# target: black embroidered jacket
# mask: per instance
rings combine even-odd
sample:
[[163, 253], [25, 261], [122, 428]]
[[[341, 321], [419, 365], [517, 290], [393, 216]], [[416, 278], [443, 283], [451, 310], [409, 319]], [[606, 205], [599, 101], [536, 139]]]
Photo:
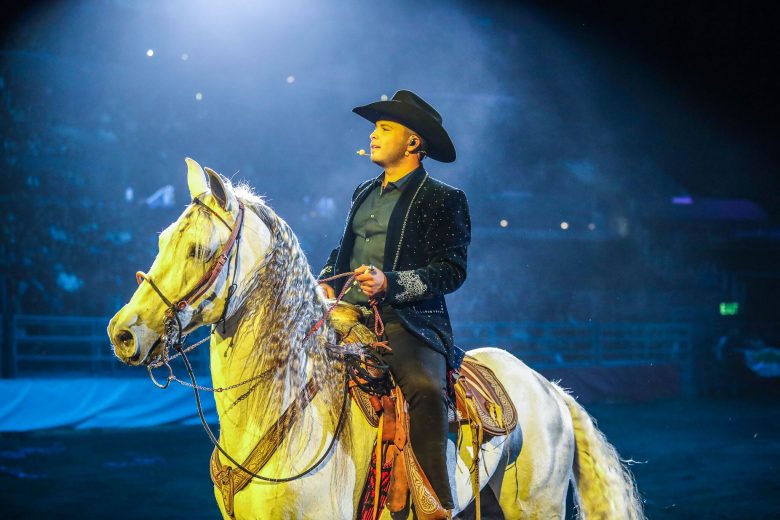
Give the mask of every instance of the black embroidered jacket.
[[[460, 287], [466, 278], [467, 249], [470, 242], [471, 230], [467, 199], [462, 191], [430, 177], [421, 166], [411, 174], [409, 181], [395, 207], [389, 221], [382, 269], [387, 277], [387, 289], [382, 303], [392, 305], [401, 320], [409, 331], [415, 334], [436, 350], [445, 354], [450, 367], [458, 368], [463, 357], [463, 351], [454, 346], [452, 330], [444, 296]], [[320, 279], [347, 272], [355, 238], [352, 223], [355, 213], [371, 189], [381, 182], [381, 176], [358, 185], [352, 197], [352, 204], [339, 246], [332, 251], [326, 264], [319, 275]], [[331, 282], [337, 294], [343, 286], [345, 277]]]

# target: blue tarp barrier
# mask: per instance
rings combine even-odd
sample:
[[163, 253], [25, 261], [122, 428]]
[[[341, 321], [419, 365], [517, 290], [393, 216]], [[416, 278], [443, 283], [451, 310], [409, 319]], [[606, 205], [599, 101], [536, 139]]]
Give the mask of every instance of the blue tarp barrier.
[[[49, 428], [117, 428], [153, 426], [167, 424], [199, 424], [193, 390], [174, 383], [164, 390], [154, 386], [147, 377], [137, 379], [115, 378], [49, 378], [0, 380], [0, 431], [25, 431]], [[613, 400], [632, 401], [638, 402], [679, 396], [681, 389], [681, 375], [678, 366], [670, 365], [640, 365], [553, 367], [541, 368], [540, 372], [549, 379], [558, 380], [584, 403]], [[206, 418], [212, 425], [218, 422], [212, 393], [200, 392]], [[203, 381], [211, 381], [205, 374], [197, 379]]]
[[[35, 379], [0, 380], [0, 431], [27, 431], [39, 429], [68, 427], [77, 429], [141, 427], [165, 424], [200, 424], [192, 390], [175, 384], [164, 390], [156, 387], [147, 378], [131, 379], [93, 378], [55, 379]], [[201, 392], [201, 399], [207, 420], [214, 425], [217, 421], [214, 398], [210, 393]]]

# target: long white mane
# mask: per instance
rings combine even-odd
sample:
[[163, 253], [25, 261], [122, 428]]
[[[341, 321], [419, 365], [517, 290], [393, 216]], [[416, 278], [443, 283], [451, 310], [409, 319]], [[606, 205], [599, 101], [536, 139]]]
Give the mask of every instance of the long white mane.
[[[271, 234], [271, 247], [265, 261], [245, 286], [236, 288], [236, 299], [240, 307], [232, 315], [235, 322], [234, 344], [244, 346], [249, 340], [255, 343], [249, 356], [243, 359], [242, 379], [263, 374], [269, 375], [253, 383], [262, 387], [262, 391], [251, 391], [247, 399], [247, 409], [253, 417], [275, 419], [280, 415], [280, 403], [300, 408], [301, 404], [294, 399], [311, 378], [320, 389], [319, 397], [324, 399], [333, 425], [338, 421], [342, 405], [344, 377], [342, 364], [332, 357], [328, 347], [335, 341], [335, 334], [327, 325], [312, 333], [312, 328], [323, 316], [327, 309], [323, 300], [316, 296], [317, 283], [310, 270], [306, 257], [289, 225], [245, 184], [233, 188], [236, 196], [268, 226]], [[299, 437], [307, 433], [300, 430], [301, 421], [297, 421], [286, 435], [288, 448], [304, 445]], [[301, 417], [299, 409], [291, 410], [296, 416]], [[229, 348], [225, 354], [230, 362], [231, 353]], [[244, 236], [241, 240], [252, 240], [252, 237]], [[345, 427], [341, 435], [349, 435]], [[287, 453], [292, 458], [296, 453]]]

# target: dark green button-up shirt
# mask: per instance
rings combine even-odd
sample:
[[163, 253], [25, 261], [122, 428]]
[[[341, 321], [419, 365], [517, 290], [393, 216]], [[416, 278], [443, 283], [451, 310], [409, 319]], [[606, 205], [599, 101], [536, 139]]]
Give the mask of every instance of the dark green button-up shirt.
[[[386, 187], [382, 187], [381, 177], [377, 178], [376, 185], [371, 190], [355, 213], [352, 224], [352, 230], [355, 235], [354, 247], [350, 259], [350, 267], [353, 271], [362, 265], [372, 265], [380, 269], [383, 265], [387, 231], [390, 218], [404, 188], [407, 184], [414, 170], [397, 181], [388, 183]], [[359, 286], [353, 286], [345, 295], [343, 300], [353, 304], [368, 305], [368, 297], [360, 291]]]

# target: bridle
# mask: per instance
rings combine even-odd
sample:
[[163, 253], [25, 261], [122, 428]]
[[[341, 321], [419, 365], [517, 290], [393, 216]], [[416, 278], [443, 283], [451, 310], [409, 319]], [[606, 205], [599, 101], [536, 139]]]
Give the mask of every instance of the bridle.
[[[141, 271], [136, 272], [136, 280], [139, 286], [145, 281], [149, 284], [167, 307], [165, 314], [163, 339], [165, 344], [161, 353], [147, 364], [148, 373], [153, 383], [160, 388], [166, 388], [175, 377], [169, 363], [169, 352], [171, 346], [177, 350], [177, 356], [182, 355], [180, 348], [186, 338], [183, 333], [183, 329], [179, 313], [185, 309], [208, 292], [218, 279], [223, 269], [228, 262], [234, 246], [236, 250], [233, 283], [229, 287], [222, 315], [217, 323], [224, 322], [235, 285], [238, 257], [238, 251], [245, 210], [244, 202], [238, 201], [239, 209], [235, 224], [231, 227], [228, 222], [196, 196], [192, 201], [193, 205], [198, 205], [212, 214], [230, 230], [230, 235], [222, 247], [213, 264], [184, 296], [174, 301], [168, 298], [149, 275]], [[154, 376], [152, 370], [165, 365], [169, 373], [164, 384], [159, 383]]]
[[[233, 464], [251, 477], [269, 482], [280, 483], [296, 480], [310, 473], [321, 464], [330, 453], [340, 435], [349, 398], [349, 374], [345, 367], [344, 374], [344, 388], [341, 409], [335, 431], [327, 448], [320, 458], [306, 470], [294, 476], [281, 478], [271, 478], [260, 475], [246, 468], [234, 458], [222, 447], [206, 421], [199, 394], [199, 389], [207, 389], [197, 384], [193, 369], [186, 352], [206, 341], [208, 337], [185, 349], [182, 345], [186, 339], [178, 314], [207, 293], [216, 282], [232, 253], [238, 263], [238, 249], [243, 225], [245, 208], [243, 202], [239, 201], [239, 213], [232, 228], [219, 214], [196, 197], [192, 204], [198, 204], [214, 215], [231, 231], [228, 239], [223, 245], [215, 262], [209, 269], [184, 296], [174, 301], [168, 298], [150, 276], [140, 271], [135, 275], [139, 285], [146, 280], [167, 307], [165, 314], [162, 353], [147, 365], [149, 375], [153, 383], [160, 388], [167, 388], [171, 380], [177, 380], [169, 363], [169, 352], [171, 348], [176, 351], [176, 356], [181, 356], [190, 378], [195, 397], [199, 416], [202, 424], [213, 445]], [[300, 392], [304, 406], [309, 403], [320, 388], [311, 380]], [[154, 377], [152, 370], [162, 366], [167, 367], [169, 374], [164, 385], [160, 383]], [[225, 320], [231, 294], [235, 286], [236, 268], [233, 273], [233, 283], [229, 288], [222, 315], [218, 323]], [[262, 374], [226, 388], [212, 390], [219, 391], [237, 387], [268, 375]], [[323, 323], [324, 317], [305, 336], [310, 337]]]
[[136, 273], [136, 280], [139, 285], [144, 281], [148, 282], [168, 308], [167, 315], [174, 315], [179, 311], [183, 310], [206, 293], [216, 281], [227, 263], [234, 246], [237, 246], [240, 239], [240, 233], [242, 229], [245, 209], [243, 202], [239, 202], [239, 209], [235, 224], [232, 228], [219, 214], [196, 197], [192, 202], [206, 209], [219, 219], [231, 232], [227, 240], [223, 245], [221, 250], [214, 263], [201, 277], [190, 291], [173, 303], [162, 292], [150, 276], [140, 271]]

